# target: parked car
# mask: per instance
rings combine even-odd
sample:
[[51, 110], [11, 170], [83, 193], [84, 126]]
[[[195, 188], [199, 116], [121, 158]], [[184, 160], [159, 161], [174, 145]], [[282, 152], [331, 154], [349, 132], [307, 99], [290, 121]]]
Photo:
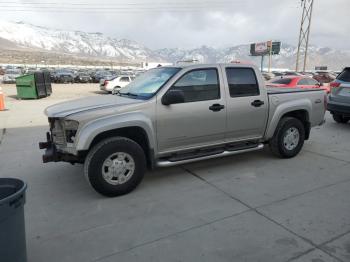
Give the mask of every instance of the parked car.
[[272, 71], [272, 72], [275, 76], [276, 77], [285, 75], [283, 73], [283, 72], [276, 71]]
[[300, 72], [301, 75], [311, 77], [312, 78], [315, 74], [316, 73], [310, 72]]
[[21, 71], [18, 69], [7, 69], [4, 75], [3, 76], [3, 83], [8, 84], [12, 84], [16, 82], [16, 78], [20, 76], [21, 75]]
[[331, 91], [329, 98], [327, 109], [332, 115], [334, 120], [339, 123], [347, 123], [350, 119], [350, 67], [347, 67], [340, 73], [334, 81], [330, 83]]
[[100, 83], [101, 79], [110, 79], [114, 77], [114, 76], [111, 72], [104, 70], [100, 71], [97, 71], [92, 77], [92, 81], [95, 83]]
[[108, 80], [102, 79], [100, 82], [100, 90], [109, 92], [113, 92], [115, 93], [119, 91], [119, 90], [127, 85], [132, 81], [133, 81], [134, 77], [130, 76], [119, 76]]
[[4, 75], [6, 71], [4, 71], [6, 70], [1, 67], [0, 68], [0, 75]]
[[283, 72], [283, 75], [286, 76], [301, 76], [302, 74], [298, 72], [292, 71], [287, 71]]
[[162, 167], [185, 164], [190, 162], [237, 154], [261, 149], [268, 143], [273, 153], [282, 158], [290, 158], [296, 156], [302, 148], [305, 140], [309, 139], [310, 128], [324, 123], [326, 95], [321, 89], [288, 89], [274, 88], [270, 90], [265, 87], [263, 78], [257, 67], [247, 64], [195, 64], [190, 66], [162, 67], [151, 69], [120, 90], [117, 95], [84, 98], [51, 106], [45, 110], [50, 126], [46, 142], [40, 142], [39, 147], [46, 150], [42, 162], [54, 162], [63, 161], [73, 163], [84, 163], [85, 176], [96, 191], [107, 196], [116, 196], [125, 194], [133, 190], [141, 181], [147, 168]]
[[333, 81], [333, 80], [337, 77], [332, 74], [328, 72], [317, 72], [313, 77], [315, 80], [321, 83], [329, 83]]
[[88, 73], [82, 72], [78, 72], [75, 77], [74, 80], [77, 83], [88, 83], [92, 81], [92, 79]]
[[61, 69], [54, 71], [52, 75], [51, 76], [51, 81], [57, 83], [74, 83], [74, 75], [72, 71], [65, 69]]
[[262, 74], [265, 80], [268, 81], [274, 78], [275, 76], [273, 73], [269, 72], [262, 72]]
[[271, 87], [288, 88], [313, 88], [322, 89], [326, 91], [328, 94], [330, 91], [330, 87], [328, 86], [324, 86], [320, 83], [315, 80], [314, 79], [307, 76], [283, 76], [285, 77], [281, 77], [275, 78], [267, 82], [267, 86]]

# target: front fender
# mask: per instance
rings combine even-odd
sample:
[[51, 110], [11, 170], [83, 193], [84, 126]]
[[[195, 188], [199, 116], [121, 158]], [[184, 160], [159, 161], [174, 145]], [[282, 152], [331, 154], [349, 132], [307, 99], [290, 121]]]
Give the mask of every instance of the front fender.
[[312, 109], [312, 104], [310, 100], [308, 99], [299, 99], [301, 100], [294, 101], [290, 101], [284, 102], [278, 105], [273, 108], [270, 108], [270, 114], [273, 114], [269, 119], [267, 126], [267, 129], [265, 133], [265, 140], [268, 140], [273, 137], [275, 131], [279, 122], [283, 116], [294, 111], [298, 111], [302, 110], [307, 112], [307, 115], [309, 119]]
[[122, 114], [115, 116], [110, 116], [94, 120], [90, 122], [85, 125], [78, 131], [76, 143], [76, 151], [88, 150], [94, 138], [98, 135], [104, 132], [120, 128], [129, 127], [133, 127], [133, 126], [142, 128], [146, 133], [148, 137], [150, 149], [155, 149], [155, 138], [154, 136], [155, 132], [153, 126], [152, 120], [141, 112], [136, 113], [128, 113]]

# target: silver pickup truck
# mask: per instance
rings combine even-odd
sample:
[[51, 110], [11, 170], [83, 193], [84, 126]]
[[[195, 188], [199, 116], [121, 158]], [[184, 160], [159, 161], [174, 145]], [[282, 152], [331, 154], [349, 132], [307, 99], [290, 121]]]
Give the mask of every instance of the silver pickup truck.
[[114, 95], [90, 97], [58, 104], [49, 107], [45, 110], [50, 126], [46, 141], [39, 144], [40, 149], [46, 149], [42, 162], [54, 162], [63, 161], [73, 163], [83, 163], [86, 178], [94, 189], [105, 196], [118, 196], [132, 191], [141, 181], [147, 168], [164, 167], [252, 151], [261, 150], [267, 143], [274, 154], [282, 158], [290, 158], [298, 154], [305, 140], [309, 138], [311, 127], [323, 124], [327, 98], [325, 91], [319, 90], [266, 88], [260, 72], [255, 66], [240, 64], [215, 64], [201, 65], [197, 64], [183, 67], [161, 67], [147, 71]]

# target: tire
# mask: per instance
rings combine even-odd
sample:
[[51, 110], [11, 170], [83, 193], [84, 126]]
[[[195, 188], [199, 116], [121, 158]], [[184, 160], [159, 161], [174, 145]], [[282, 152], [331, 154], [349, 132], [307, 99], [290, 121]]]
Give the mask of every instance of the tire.
[[[291, 117], [283, 117], [280, 121], [276, 129], [273, 137], [269, 143], [272, 153], [281, 158], [291, 158], [295, 156], [299, 153], [303, 146], [305, 138], [305, 129], [303, 123], [299, 120], [295, 118]], [[297, 133], [299, 138], [297, 140], [296, 138]], [[289, 133], [289, 138], [287, 137]]]
[[120, 90], [121, 87], [119, 86], [115, 86], [111, 92], [113, 94], [117, 94], [118, 92], [118, 88]]
[[[103, 140], [94, 146], [87, 155], [84, 165], [84, 174], [91, 186], [99, 193], [108, 197], [113, 197], [123, 195], [128, 193], [135, 189], [139, 184], [141, 182], [146, 171], [146, 159], [144, 151], [139, 144], [130, 139], [122, 137], [116, 137]], [[115, 167], [118, 168], [114, 161], [119, 161], [120, 153], [126, 157], [122, 160], [121, 165], [124, 163], [124, 167], [129, 164], [134, 166], [133, 171], [125, 170], [124, 171], [122, 166], [119, 174], [114, 173], [113, 178], [106, 178], [106, 173], [104, 176], [103, 172], [113, 173], [110, 169]], [[107, 159], [109, 159], [109, 165], [113, 162], [113, 167], [107, 167]], [[119, 154], [113, 157], [119, 157], [111, 160], [111, 157], [115, 154]]]
[[343, 115], [337, 114], [333, 113], [335, 114], [332, 115], [335, 122], [345, 124], [343, 123], [347, 123], [349, 120], [350, 119], [342, 116]]

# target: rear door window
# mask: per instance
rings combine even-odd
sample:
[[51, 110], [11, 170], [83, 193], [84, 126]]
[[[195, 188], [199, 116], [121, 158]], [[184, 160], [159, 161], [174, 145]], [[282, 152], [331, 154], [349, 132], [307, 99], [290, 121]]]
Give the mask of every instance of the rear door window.
[[299, 80], [297, 84], [298, 85], [309, 85], [308, 81], [307, 80], [309, 79], [304, 79], [306, 78]]
[[129, 77], [121, 77], [120, 80], [120, 82], [129, 82]]
[[279, 79], [274, 79], [269, 82], [270, 83], [276, 84], [280, 84], [289, 85], [290, 84], [292, 80], [289, 78], [277, 78]]
[[308, 86], [309, 85], [313, 85], [314, 86], [318, 84], [319, 83], [315, 80], [311, 78], [309, 79], [307, 79]]
[[252, 96], [256, 96], [260, 94], [259, 90], [259, 86], [257, 80], [254, 70], [251, 68], [226, 68], [227, 81], [228, 81], [230, 96], [233, 97]]

